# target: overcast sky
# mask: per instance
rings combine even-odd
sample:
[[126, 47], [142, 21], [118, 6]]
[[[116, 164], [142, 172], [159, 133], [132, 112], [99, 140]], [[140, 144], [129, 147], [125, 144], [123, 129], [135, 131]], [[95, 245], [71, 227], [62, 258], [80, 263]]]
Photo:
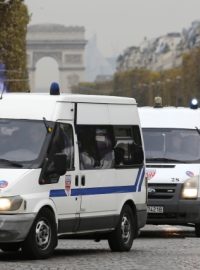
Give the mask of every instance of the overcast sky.
[[72, 25], [84, 26], [86, 30], [86, 39], [89, 38], [96, 33], [97, 37], [98, 46], [104, 56], [108, 56], [122, 52], [126, 47], [134, 45], [136, 46], [140, 44], [144, 37], [151, 38], [171, 32], [181, 32], [183, 28], [188, 28], [193, 20], [200, 20], [200, 0], [25, 0], [25, 2], [28, 6], [29, 11], [32, 15], [31, 20], [31, 24], [44, 23], [56, 23], [63, 24], [67, 26]]

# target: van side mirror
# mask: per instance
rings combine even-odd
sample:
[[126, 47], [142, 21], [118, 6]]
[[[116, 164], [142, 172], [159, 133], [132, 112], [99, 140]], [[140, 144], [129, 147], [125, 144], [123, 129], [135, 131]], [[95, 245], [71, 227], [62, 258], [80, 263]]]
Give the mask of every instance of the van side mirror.
[[68, 168], [67, 163], [67, 158], [66, 154], [62, 153], [56, 153], [53, 158], [55, 168], [55, 172], [61, 176], [65, 174]]

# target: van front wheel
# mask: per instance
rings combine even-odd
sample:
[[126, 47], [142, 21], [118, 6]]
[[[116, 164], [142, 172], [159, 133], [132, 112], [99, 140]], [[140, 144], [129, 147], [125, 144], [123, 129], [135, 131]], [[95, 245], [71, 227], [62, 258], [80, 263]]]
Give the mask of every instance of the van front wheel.
[[41, 211], [37, 216], [32, 226], [28, 236], [24, 242], [22, 246], [22, 250], [25, 256], [35, 259], [45, 259], [52, 255], [54, 249], [57, 244], [57, 229], [54, 215], [51, 210], [46, 208]]
[[110, 247], [112, 251], [128, 251], [130, 250], [132, 246], [133, 240], [135, 238], [136, 232], [136, 221], [131, 208], [129, 205], [124, 205], [121, 212], [119, 221], [115, 231], [112, 232], [108, 239], [108, 242]]

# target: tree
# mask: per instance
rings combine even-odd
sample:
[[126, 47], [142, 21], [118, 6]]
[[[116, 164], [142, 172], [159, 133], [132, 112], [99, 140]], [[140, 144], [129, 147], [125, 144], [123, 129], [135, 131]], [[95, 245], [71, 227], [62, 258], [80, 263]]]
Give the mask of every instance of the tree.
[[189, 53], [184, 55], [183, 60], [182, 71], [184, 82], [184, 88], [185, 94], [187, 97], [188, 103], [194, 97], [200, 99], [200, 64], [199, 66], [200, 60], [200, 48], [195, 48]]
[[5, 64], [6, 70], [6, 76], [7, 82], [6, 87], [8, 92], [21, 92], [29, 90], [28, 81], [27, 63], [26, 56], [26, 40], [27, 26], [29, 21], [29, 17], [27, 7], [22, 0], [0, 0], [0, 62]]

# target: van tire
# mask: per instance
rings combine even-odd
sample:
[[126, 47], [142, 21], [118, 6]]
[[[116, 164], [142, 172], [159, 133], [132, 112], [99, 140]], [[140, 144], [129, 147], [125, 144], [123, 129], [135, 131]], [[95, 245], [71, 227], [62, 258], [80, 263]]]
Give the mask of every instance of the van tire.
[[200, 237], [200, 223], [196, 224], [195, 225], [195, 233], [196, 237]]
[[120, 251], [128, 251], [131, 249], [133, 241], [136, 235], [136, 226], [137, 226], [135, 217], [134, 216], [133, 211], [130, 206], [126, 204], [126, 205], [123, 206], [118, 223], [116, 228], [110, 235], [108, 239], [108, 242], [111, 250], [115, 252]]
[[50, 209], [47, 208], [43, 208], [38, 214], [35, 220], [34, 221], [30, 231], [26, 239], [25, 240], [22, 245], [22, 251], [25, 256], [32, 259], [45, 259], [51, 256], [57, 244], [57, 228], [54, 214], [53, 213]]

